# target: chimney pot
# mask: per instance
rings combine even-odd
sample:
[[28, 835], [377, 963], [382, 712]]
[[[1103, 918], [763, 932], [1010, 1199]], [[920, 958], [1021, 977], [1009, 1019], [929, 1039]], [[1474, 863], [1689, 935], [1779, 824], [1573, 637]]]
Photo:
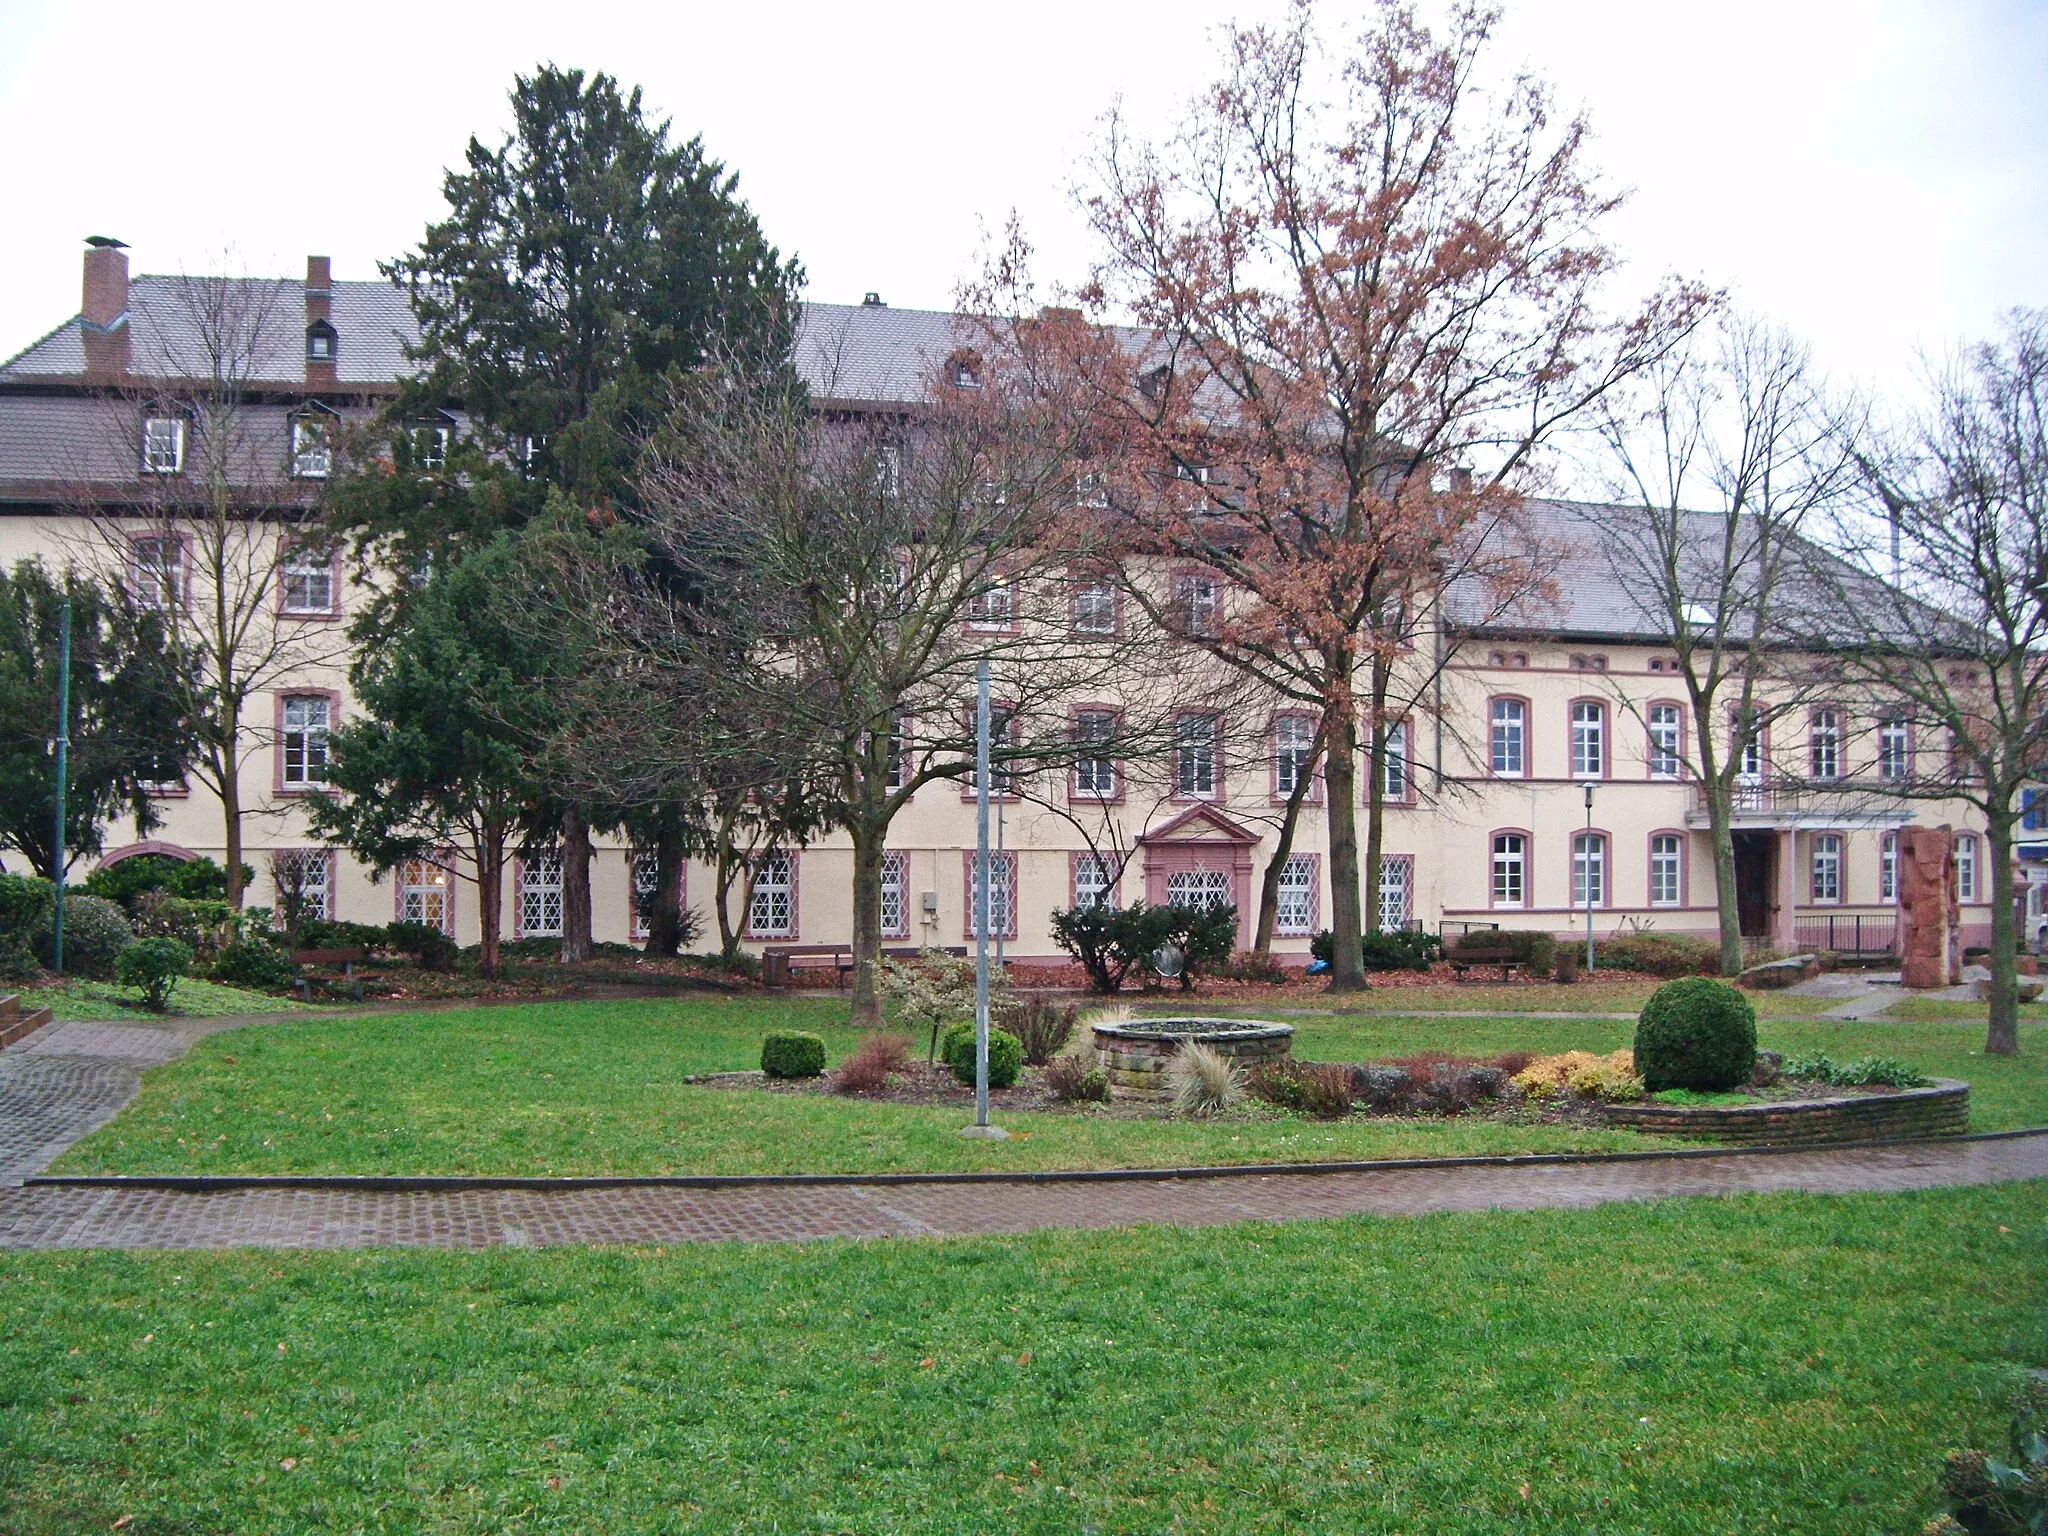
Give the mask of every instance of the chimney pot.
[[861, 307], [887, 307], [877, 292], [869, 291], [864, 296]]
[[88, 237], [83, 264], [82, 315], [87, 326], [103, 332], [113, 329], [125, 316], [128, 305], [128, 261], [123, 243], [108, 237]]

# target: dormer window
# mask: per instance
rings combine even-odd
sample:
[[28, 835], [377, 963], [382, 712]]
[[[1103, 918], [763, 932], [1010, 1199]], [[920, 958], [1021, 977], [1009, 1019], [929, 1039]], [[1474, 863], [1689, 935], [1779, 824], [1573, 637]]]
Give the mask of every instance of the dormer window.
[[1140, 394], [1148, 401], [1158, 401], [1165, 395], [1172, 376], [1171, 367], [1161, 365], [1140, 374], [1137, 381]]
[[325, 479], [332, 473], [334, 445], [339, 419], [335, 411], [315, 404], [292, 416], [290, 423], [290, 473], [295, 479]]
[[182, 473], [187, 422], [181, 416], [149, 416], [144, 419], [141, 449], [141, 467], [144, 474], [173, 475]]
[[955, 355], [949, 362], [951, 380], [955, 387], [965, 389], [979, 389], [982, 383], [981, 359], [972, 352], [962, 352]]
[[338, 359], [338, 336], [333, 326], [324, 320], [316, 320], [306, 330], [306, 357], [309, 362], [324, 363], [335, 363]]
[[445, 467], [453, 433], [454, 418], [446, 412], [438, 412], [431, 418], [414, 422], [409, 429], [409, 444], [413, 461], [416, 466], [429, 469], [439, 469]]

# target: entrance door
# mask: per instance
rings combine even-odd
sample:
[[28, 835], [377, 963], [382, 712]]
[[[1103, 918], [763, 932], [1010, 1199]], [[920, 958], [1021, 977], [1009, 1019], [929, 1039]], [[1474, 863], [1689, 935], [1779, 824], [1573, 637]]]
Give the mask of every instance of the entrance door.
[[1773, 881], [1777, 837], [1769, 832], [1738, 832], [1732, 834], [1740, 931], [1744, 937], [1768, 937], [1770, 933]]

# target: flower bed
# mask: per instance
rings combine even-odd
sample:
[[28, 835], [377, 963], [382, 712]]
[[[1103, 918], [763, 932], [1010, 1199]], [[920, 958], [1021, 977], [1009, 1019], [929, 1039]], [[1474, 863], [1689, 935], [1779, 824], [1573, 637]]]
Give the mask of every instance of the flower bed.
[[1751, 1103], [1677, 1104], [1652, 1100], [1599, 1105], [1599, 1123], [1643, 1132], [1741, 1144], [1791, 1144], [1912, 1138], [1965, 1133], [1968, 1129], [1968, 1082], [1938, 1078], [1923, 1086], [1902, 1088], [1880, 1086], [1828, 1087], [1801, 1080], [1750, 1090]]

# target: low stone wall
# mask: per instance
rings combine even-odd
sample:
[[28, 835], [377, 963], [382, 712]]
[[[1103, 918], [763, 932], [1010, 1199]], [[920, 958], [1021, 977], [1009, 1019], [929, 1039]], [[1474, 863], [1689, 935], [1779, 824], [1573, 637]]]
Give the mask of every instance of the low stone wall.
[[1096, 1025], [1092, 1031], [1098, 1061], [1116, 1088], [1131, 1092], [1164, 1092], [1166, 1067], [1179, 1048], [1193, 1040], [1235, 1060], [1245, 1071], [1291, 1054], [1292, 1025], [1224, 1019], [1165, 1019]]
[[1641, 1131], [1744, 1144], [1793, 1144], [1914, 1138], [1965, 1133], [1968, 1128], [1968, 1082], [1936, 1078], [1930, 1085], [1891, 1093], [1778, 1101], [1749, 1106], [1676, 1106], [1645, 1102], [1602, 1106], [1601, 1117], [1605, 1124]]

